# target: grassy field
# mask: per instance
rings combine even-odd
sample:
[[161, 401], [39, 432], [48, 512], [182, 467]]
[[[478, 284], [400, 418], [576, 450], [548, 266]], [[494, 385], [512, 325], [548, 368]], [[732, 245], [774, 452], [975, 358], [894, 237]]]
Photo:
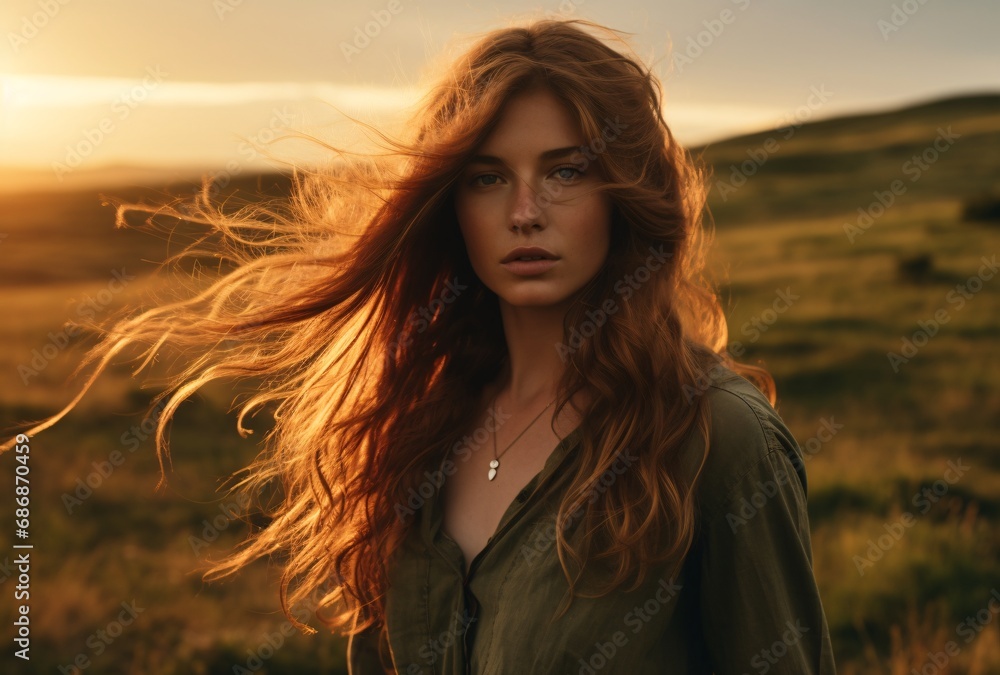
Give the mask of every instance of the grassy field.
[[[762, 363], [776, 376], [779, 411], [806, 452], [815, 569], [827, 611], [840, 673], [1000, 673], [1000, 624], [989, 602], [1000, 595], [1000, 451], [995, 432], [1000, 412], [1000, 283], [988, 265], [1000, 252], [1000, 222], [962, 219], [964, 204], [987, 191], [1000, 195], [1000, 95], [952, 99], [888, 113], [830, 120], [727, 140], [697, 151], [714, 170], [710, 204], [718, 235], [711, 266], [721, 285], [732, 338], [746, 350], [742, 360]], [[228, 673], [232, 672], [343, 673], [343, 642], [337, 637], [289, 635], [277, 606], [276, 575], [263, 561], [232, 581], [204, 585], [199, 578], [206, 557], [216, 557], [245, 536], [245, 524], [231, 520], [216, 488], [256, 454], [255, 437], [239, 438], [225, 387], [212, 388], [183, 407], [173, 427], [174, 464], [166, 491], [153, 493], [159, 469], [142, 425], [152, 391], [137, 388], [125, 364], [110, 371], [71, 416], [32, 443], [32, 672], [58, 672], [78, 659], [84, 673]], [[59, 336], [67, 320], [107, 316], [156, 287], [148, 274], [180, 244], [137, 231], [112, 229], [113, 211], [92, 192], [4, 196], [0, 202], [0, 238], [3, 323], [0, 327], [0, 425], [42, 417], [67, 403], [76, 389], [66, 379], [88, 338]], [[12, 554], [0, 555], [0, 621], [12, 625]], [[108, 190], [156, 202], [156, 190]], [[106, 477], [97, 473], [116, 450], [123, 459]], [[14, 458], [0, 457], [2, 475], [13, 475]], [[9, 503], [0, 517], [12, 523]], [[238, 186], [249, 196], [253, 181]]]
[[[839, 119], [735, 139], [706, 149], [703, 156], [714, 172], [711, 206], [716, 221], [718, 248], [714, 268], [726, 271], [731, 340], [744, 343], [748, 360], [761, 360], [777, 379], [778, 409], [808, 455], [809, 500], [815, 562], [841, 673], [1000, 673], [1000, 629], [989, 609], [971, 626], [964, 623], [989, 605], [992, 590], [1000, 587], [1000, 448], [995, 433], [1000, 411], [1000, 368], [996, 346], [1000, 328], [1000, 282], [983, 262], [1000, 254], [1000, 223], [962, 221], [963, 202], [1000, 187], [1000, 97], [979, 97], [945, 101], [886, 114]], [[821, 431], [824, 419], [843, 425], [832, 435]], [[775, 305], [778, 288], [798, 299]]]

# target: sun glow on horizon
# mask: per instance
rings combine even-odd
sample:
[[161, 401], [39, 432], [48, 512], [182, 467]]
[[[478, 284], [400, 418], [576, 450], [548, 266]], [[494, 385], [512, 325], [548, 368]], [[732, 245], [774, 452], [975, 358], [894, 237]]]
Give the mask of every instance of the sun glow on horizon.
[[395, 110], [412, 104], [420, 94], [416, 88], [342, 84], [327, 82], [269, 82], [263, 81], [227, 82], [171, 81], [167, 72], [158, 67], [148, 67], [142, 78], [81, 77], [76, 76], [0, 74], [3, 110], [14, 110], [26, 108], [79, 107], [109, 104], [116, 100], [130, 97], [149, 105], [198, 106], [229, 106], [261, 101], [287, 100], [296, 101], [315, 99], [352, 109], [376, 109]]
[[[394, 133], [424, 93], [415, 87], [394, 87], [322, 82], [222, 82], [172, 81], [167, 71], [153, 65], [139, 78], [78, 77], [0, 73], [0, 168], [12, 175], [3, 189], [14, 189], [14, 182], [35, 181], [58, 187], [80, 180], [84, 174], [125, 167], [159, 170], [191, 169], [245, 171], [274, 169], [268, 158], [249, 145], [298, 131], [330, 142], [345, 149], [359, 149], [373, 142], [349, 117]], [[687, 145], [775, 126], [782, 112], [779, 108], [666, 101], [663, 112], [679, 142]], [[275, 147], [277, 157], [307, 164], [328, 159], [302, 140]]]

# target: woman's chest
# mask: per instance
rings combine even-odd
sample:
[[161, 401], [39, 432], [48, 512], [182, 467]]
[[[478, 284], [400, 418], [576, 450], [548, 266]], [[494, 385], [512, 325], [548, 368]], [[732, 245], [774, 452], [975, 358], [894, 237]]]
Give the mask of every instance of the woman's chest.
[[441, 494], [441, 507], [443, 514], [443, 527], [445, 534], [457, 543], [463, 554], [466, 570], [495, 534], [503, 517], [529, 482], [542, 471], [546, 461], [560, 440], [549, 428], [530, 435], [526, 434], [505, 452], [495, 453], [491, 440], [474, 450], [463, 460], [454, 461], [454, 473], [446, 477]]

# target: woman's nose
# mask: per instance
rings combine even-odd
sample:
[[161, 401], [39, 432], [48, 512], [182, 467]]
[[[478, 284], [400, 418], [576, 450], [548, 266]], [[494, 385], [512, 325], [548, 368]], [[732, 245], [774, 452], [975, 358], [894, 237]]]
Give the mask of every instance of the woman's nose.
[[530, 182], [518, 176], [513, 189], [513, 202], [510, 219], [512, 225], [521, 228], [533, 225], [540, 222], [543, 212], [538, 199], [538, 194], [532, 187]]

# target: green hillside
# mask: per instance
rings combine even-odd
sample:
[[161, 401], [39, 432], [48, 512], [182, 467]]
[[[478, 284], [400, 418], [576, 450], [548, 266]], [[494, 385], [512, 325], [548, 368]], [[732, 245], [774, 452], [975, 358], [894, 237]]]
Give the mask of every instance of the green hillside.
[[[847, 205], [868, 205], [874, 198], [871, 192], [888, 190], [893, 180], [902, 180], [907, 189], [897, 200], [900, 205], [943, 199], [961, 199], [988, 190], [1000, 190], [1000, 93], [940, 100], [892, 111], [835, 118], [746, 135], [690, 149], [713, 169], [711, 209], [720, 227], [727, 224], [783, 217], [818, 217], [843, 214]], [[921, 158], [925, 150], [932, 161]], [[939, 148], [933, 146], [940, 135]], [[741, 176], [748, 180], [739, 186]]]

